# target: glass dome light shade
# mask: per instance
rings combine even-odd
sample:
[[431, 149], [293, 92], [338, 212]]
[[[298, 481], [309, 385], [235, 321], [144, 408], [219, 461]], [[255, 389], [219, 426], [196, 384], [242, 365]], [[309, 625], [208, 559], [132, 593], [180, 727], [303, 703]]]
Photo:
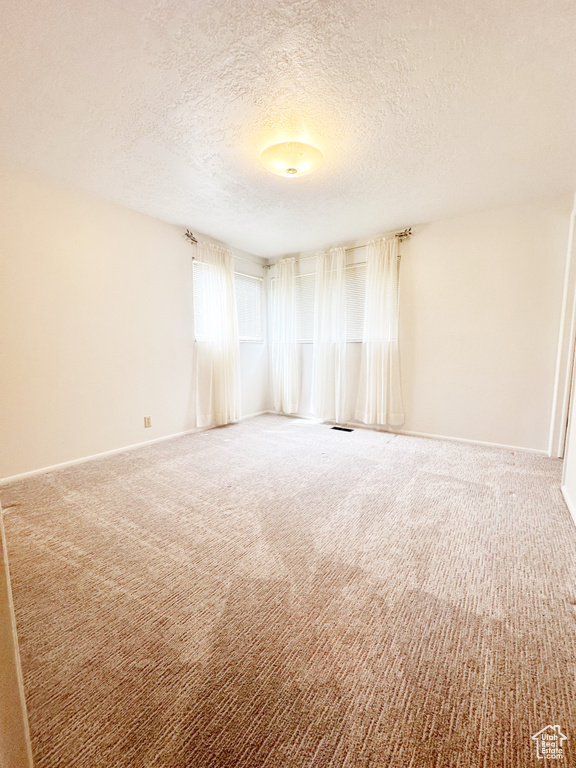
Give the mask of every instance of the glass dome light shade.
[[310, 145], [298, 142], [287, 142], [273, 145], [264, 150], [260, 156], [261, 161], [265, 168], [275, 174], [292, 178], [304, 175], [318, 168], [323, 161], [322, 153], [316, 148]]

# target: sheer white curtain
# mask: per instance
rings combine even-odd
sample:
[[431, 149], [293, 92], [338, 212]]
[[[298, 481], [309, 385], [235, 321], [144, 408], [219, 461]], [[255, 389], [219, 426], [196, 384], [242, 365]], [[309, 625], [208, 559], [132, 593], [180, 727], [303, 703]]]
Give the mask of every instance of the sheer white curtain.
[[196, 327], [196, 403], [197, 425], [201, 427], [218, 426], [238, 420], [240, 412], [239, 369], [239, 347], [234, 282], [233, 257], [227, 249], [210, 243], [197, 243], [195, 258], [202, 266], [194, 278], [202, 281], [201, 292], [195, 291], [195, 295], [201, 296], [201, 306], [195, 308], [195, 314], [198, 318], [197, 308], [201, 310], [197, 326], [201, 323], [201, 334]]
[[341, 423], [348, 421], [350, 415], [346, 406], [346, 290], [345, 279], [346, 253], [344, 248], [340, 247], [318, 254], [317, 259], [313, 360], [312, 386], [310, 410], [312, 414], [326, 421]]
[[361, 369], [356, 419], [369, 425], [399, 425], [404, 422], [401, 389], [398, 338], [399, 284], [398, 238], [382, 239], [369, 243], [367, 250], [366, 297]]
[[297, 413], [300, 387], [300, 372], [297, 341], [297, 297], [296, 262], [294, 258], [278, 261], [276, 278], [272, 283], [271, 300], [272, 379], [275, 411], [288, 414]]

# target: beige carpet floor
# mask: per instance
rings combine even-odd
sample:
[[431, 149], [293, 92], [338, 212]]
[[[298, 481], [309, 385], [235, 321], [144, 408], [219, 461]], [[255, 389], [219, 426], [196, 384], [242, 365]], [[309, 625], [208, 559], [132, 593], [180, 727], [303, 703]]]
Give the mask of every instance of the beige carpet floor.
[[1, 489], [36, 768], [392, 768], [523, 768], [539, 764], [531, 736], [548, 724], [558, 724], [568, 739], [560, 766], [576, 764], [576, 529], [559, 493], [561, 462], [530, 454], [358, 430], [348, 434], [284, 417], [264, 416], [230, 427], [197, 434], [29, 479]]

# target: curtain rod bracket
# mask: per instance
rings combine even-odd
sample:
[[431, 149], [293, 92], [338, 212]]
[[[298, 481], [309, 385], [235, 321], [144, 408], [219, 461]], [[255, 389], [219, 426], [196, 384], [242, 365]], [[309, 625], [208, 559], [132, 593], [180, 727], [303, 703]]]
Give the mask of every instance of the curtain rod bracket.
[[413, 228], [410, 227], [406, 228], [402, 231], [395, 234], [395, 237], [399, 239], [400, 242], [411, 237], [412, 233], [412, 229]]

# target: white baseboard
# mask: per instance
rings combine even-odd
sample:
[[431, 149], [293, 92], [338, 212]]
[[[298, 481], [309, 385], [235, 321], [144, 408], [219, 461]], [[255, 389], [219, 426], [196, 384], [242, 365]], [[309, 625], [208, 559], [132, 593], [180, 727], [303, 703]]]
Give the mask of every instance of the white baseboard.
[[[192, 429], [160, 437], [134, 444], [79, 458], [18, 474], [11, 476], [0, 478], [0, 487], [27, 478], [102, 458], [113, 455], [130, 451], [156, 443], [211, 429], [211, 427], [198, 427]], [[240, 417], [239, 422], [251, 418], [269, 413], [271, 411], [261, 411], [261, 412], [250, 414]]]
[[561, 491], [568, 509], [576, 526], [576, 504], [570, 495], [565, 485], [561, 486]]
[[0, 478], [0, 487], [23, 479], [65, 468], [113, 455], [126, 452], [149, 445], [202, 431], [202, 428], [196, 428], [178, 433], [160, 437], [134, 444], [79, 458], [37, 469], [2, 478]]
[[527, 447], [504, 444], [482, 441], [471, 439], [418, 432], [403, 430], [388, 427], [386, 431], [396, 434], [401, 435], [456, 442], [487, 447], [533, 453], [538, 455], [549, 456], [548, 451], [543, 449], [536, 449]]
[[[547, 450], [482, 441], [472, 439], [404, 430], [388, 426], [382, 427], [357, 422], [353, 421], [349, 421], [342, 425], [352, 427], [356, 429], [369, 429], [375, 431], [399, 435], [446, 441], [510, 450], [527, 452], [548, 457], [549, 454]], [[284, 414], [274, 411], [270, 411], [270, 413], [287, 416], [294, 418], [307, 419], [311, 420], [315, 417], [298, 414]], [[332, 424], [332, 422], [324, 422], [317, 420], [320, 423]]]
[[[209, 427], [188, 430], [95, 454], [2, 478], [0, 478], [0, 487], [23, 479], [91, 461], [113, 455], [133, 450], [156, 443], [211, 429]], [[401, 435], [431, 439], [449, 441], [510, 450], [523, 451], [546, 456], [550, 454], [545, 450], [536, 449], [448, 436], [388, 428], [379, 428], [355, 422], [347, 422], [347, 424], [355, 428], [368, 429]], [[298, 414], [284, 414], [271, 410], [267, 410], [240, 416], [239, 422], [262, 415], [270, 414], [302, 419], [310, 419], [314, 418]]]

